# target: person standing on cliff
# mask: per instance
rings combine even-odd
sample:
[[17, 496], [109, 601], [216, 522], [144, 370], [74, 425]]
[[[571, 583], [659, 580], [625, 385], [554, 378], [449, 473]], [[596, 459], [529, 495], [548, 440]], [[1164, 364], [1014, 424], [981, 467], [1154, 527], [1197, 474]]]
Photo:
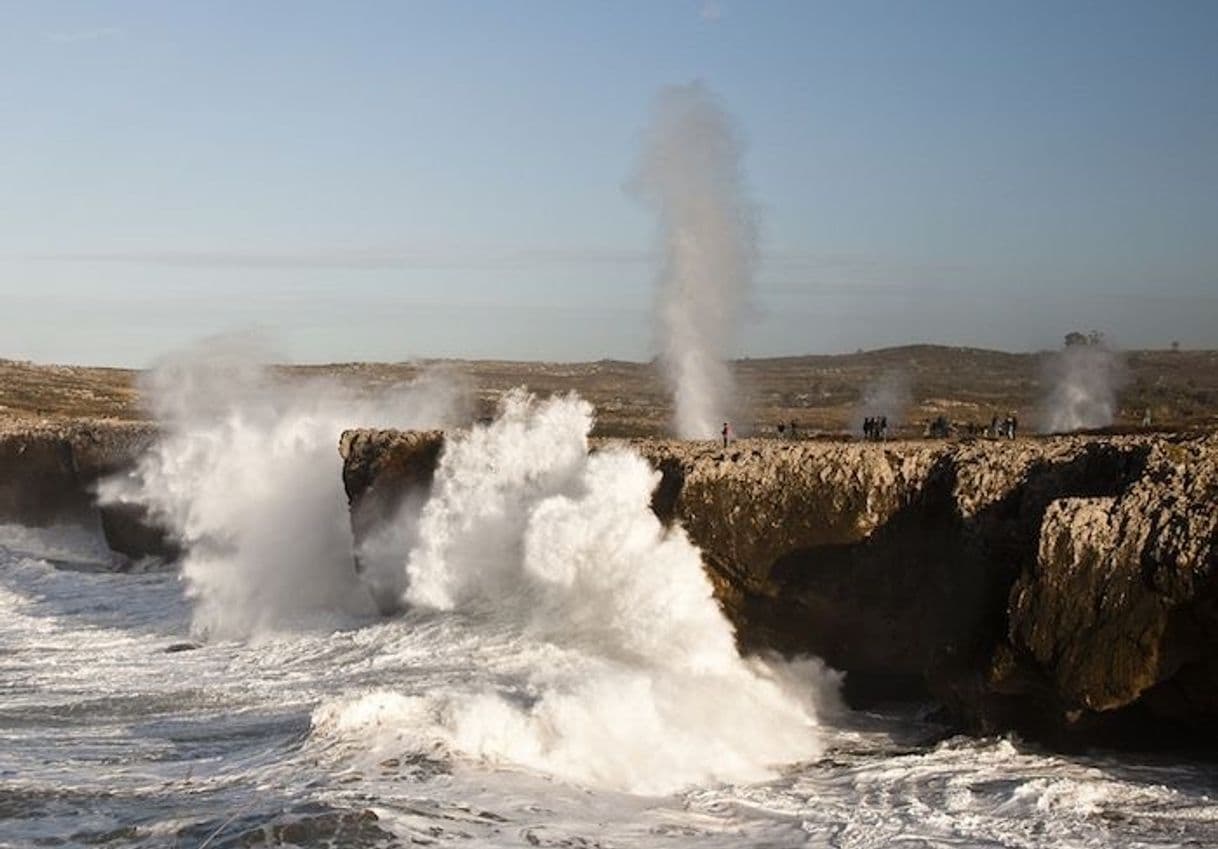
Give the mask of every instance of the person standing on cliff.
[[721, 432], [723, 443], [723, 448], [726, 449], [728, 445], [729, 439], [731, 436], [731, 428], [728, 422], [724, 421]]

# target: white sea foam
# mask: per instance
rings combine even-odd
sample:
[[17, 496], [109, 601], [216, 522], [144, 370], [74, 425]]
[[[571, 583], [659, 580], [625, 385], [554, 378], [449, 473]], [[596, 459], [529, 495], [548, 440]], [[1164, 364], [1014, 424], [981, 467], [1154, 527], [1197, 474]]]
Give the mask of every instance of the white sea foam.
[[396, 744], [430, 750], [435, 747], [501, 764], [518, 765], [590, 785], [656, 794], [699, 783], [763, 779], [781, 765], [819, 753], [818, 705], [831, 702], [835, 679], [815, 662], [794, 665], [740, 659], [731, 628], [715, 602], [699, 554], [680, 527], [665, 528], [648, 507], [659, 476], [640, 456], [622, 449], [587, 454], [592, 408], [574, 396], [541, 402], [519, 391], [508, 396], [497, 421], [449, 441], [437, 470], [432, 495], [412, 523], [418, 542], [403, 558], [409, 605], [459, 613], [492, 633], [515, 633], [516, 657], [497, 684], [464, 685], [417, 697], [381, 692], [327, 706], [314, 717], [317, 728], [342, 735], [391, 733]]
[[371, 399], [327, 380], [278, 380], [258, 363], [266, 353], [228, 342], [211, 343], [168, 360], [152, 372], [147, 390], [165, 432], [129, 475], [104, 481], [99, 489], [102, 501], [142, 503], [186, 545], [181, 573], [195, 602], [194, 627], [200, 635], [243, 638], [334, 615], [371, 613], [374, 605], [354, 571], [350, 528], [337, 447], [342, 429], [358, 426], [416, 427], [441, 425], [455, 410], [455, 392], [447, 382], [428, 379], [393, 388]]
[[[46, 550], [66, 564], [89, 563], [96, 541], [64, 529], [33, 532], [0, 524], [0, 675], [6, 694], [0, 713], [0, 790], [6, 805], [1, 845], [61, 844], [82, 849], [106, 841], [147, 849], [169, 845], [260, 845], [278, 835], [317, 833], [300, 845], [359, 842], [349, 829], [374, 809], [377, 827], [393, 834], [381, 844], [423, 842], [439, 846], [599, 845], [712, 849], [816, 845], [864, 848], [891, 845], [1089, 849], [1108, 846], [1173, 847], [1216, 845], [1218, 818], [1212, 765], [1180, 756], [1144, 759], [1110, 755], [1057, 756], [1008, 740], [955, 738], [934, 746], [921, 743], [930, 729], [905, 716], [848, 715], [817, 728], [828, 756], [784, 768], [776, 781], [696, 787], [678, 795], [654, 798], [591, 789], [553, 778], [555, 757], [587, 753], [611, 774], [638, 775], [670, 767], [722, 694], [714, 693], [664, 750], [640, 755], [629, 741], [615, 757], [610, 742], [630, 735], [635, 692], [612, 676], [624, 669], [586, 648], [565, 648], [484, 613], [417, 610], [358, 629], [282, 633], [264, 641], [209, 643], [194, 651], [165, 652], [183, 639], [191, 614], [171, 571], [135, 575], [54, 565], [33, 552]], [[564, 747], [541, 750], [538, 767], [521, 767], [536, 751], [544, 711], [526, 712], [550, 693], [606, 697], [607, 729], [590, 723]], [[763, 732], [767, 714], [741, 720], [739, 734]], [[479, 759], [480, 732], [497, 719], [492, 748]], [[521, 752], [503, 755], [503, 734], [519, 732]], [[594, 701], [552, 702], [593, 717]], [[487, 693], [509, 704], [481, 711]], [[342, 834], [326, 834], [326, 823], [345, 822]], [[555, 731], [575, 727], [560, 718]]]

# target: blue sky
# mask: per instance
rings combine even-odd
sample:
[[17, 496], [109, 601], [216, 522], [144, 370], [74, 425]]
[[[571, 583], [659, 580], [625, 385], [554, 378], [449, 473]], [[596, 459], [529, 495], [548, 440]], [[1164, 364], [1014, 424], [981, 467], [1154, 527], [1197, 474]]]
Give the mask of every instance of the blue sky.
[[0, 357], [137, 365], [203, 335], [260, 327], [288, 360], [309, 361], [455, 356], [545, 359], [649, 358], [654, 350], [651, 308], [656, 268], [654, 219], [624, 188], [635, 168], [653, 97], [662, 86], [703, 80], [740, 124], [749, 186], [762, 212], [763, 256], [740, 354], [830, 352], [925, 341], [1024, 350], [1055, 346], [1068, 329], [1097, 327], [1128, 347], [1218, 346], [1218, 3], [1206, 2], [589, 2], [283, 3], [0, 2]]

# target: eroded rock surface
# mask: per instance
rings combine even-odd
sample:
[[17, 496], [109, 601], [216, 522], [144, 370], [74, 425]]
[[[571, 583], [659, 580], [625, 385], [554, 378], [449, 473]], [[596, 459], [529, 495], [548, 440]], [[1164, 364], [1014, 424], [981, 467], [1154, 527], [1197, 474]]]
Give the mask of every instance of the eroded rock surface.
[[[700, 548], [715, 591], [744, 649], [816, 654], [847, 673], [848, 695], [858, 702], [879, 697], [938, 697], [960, 723], [981, 732], [1013, 727], [1047, 738], [1081, 737], [1127, 715], [1131, 705], [1156, 721], [1201, 723], [1218, 717], [1215, 668], [1208, 651], [1218, 633], [1214, 543], [1218, 485], [1218, 441], [1214, 437], [1143, 435], [1005, 441], [860, 443], [741, 441], [724, 450], [716, 444], [652, 440], [594, 442], [593, 450], [628, 443], [663, 472], [652, 507], [666, 521], [680, 521]], [[354, 430], [343, 435], [344, 472], [357, 538], [368, 532], [405, 491], [427, 486], [443, 446], [443, 435]]]
[[0, 434], [0, 521], [40, 526], [60, 521], [77, 521], [87, 514], [89, 503], [87, 495], [78, 484], [72, 453], [71, 441], [64, 435], [49, 431]]
[[359, 429], [345, 431], [341, 436], [339, 450], [343, 460], [343, 483], [351, 504], [352, 529], [357, 543], [379, 524], [392, 520], [403, 498], [411, 492], [425, 490], [430, 486], [444, 440], [443, 431], [410, 431]]
[[[1036, 563], [1022, 572], [1010, 596], [1008, 639], [1015, 656], [1040, 676], [1062, 722], [1087, 725], [1098, 714], [1133, 711], [1133, 718], [1163, 718], [1208, 727], [1218, 712], [1218, 594], [1218, 437], [1183, 441], [1156, 440], [1150, 444], [1140, 477], [1112, 497], [1063, 499], [1052, 503], [1041, 525]], [[996, 686], [1003, 686], [1009, 670], [998, 665], [990, 672]]]
[[111, 549], [135, 560], [149, 555], [171, 557], [177, 552], [171, 540], [148, 519], [141, 507], [130, 505], [97, 505], [95, 489], [100, 478], [128, 470], [156, 436], [156, 426], [141, 422], [78, 419], [61, 424], [14, 427], [0, 430], [0, 520], [39, 527], [56, 523], [99, 524]]

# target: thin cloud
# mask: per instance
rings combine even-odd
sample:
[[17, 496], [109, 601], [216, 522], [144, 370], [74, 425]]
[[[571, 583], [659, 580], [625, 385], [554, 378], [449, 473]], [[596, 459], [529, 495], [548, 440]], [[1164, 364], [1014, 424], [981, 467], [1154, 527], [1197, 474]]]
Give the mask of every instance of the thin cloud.
[[[204, 250], [80, 251], [0, 257], [0, 261], [24, 261], [145, 265], [190, 268], [279, 269], [342, 269], [347, 270], [469, 268], [478, 269], [509, 269], [563, 266], [656, 266], [661, 260], [656, 250], [606, 246], [529, 246], [514, 248], [475, 245], [428, 248], [333, 248], [309, 251], [220, 249]], [[832, 278], [840, 282], [902, 283], [911, 276], [957, 278], [975, 271], [970, 266], [948, 262], [934, 263], [846, 254], [774, 250], [766, 251], [761, 264], [764, 277], [797, 280]]]
[[46, 37], [47, 41], [57, 44], [74, 44], [97, 41], [121, 37], [124, 33], [123, 28], [112, 26], [84, 30], [68, 31], [49, 33]]
[[718, 2], [714, 0], [707, 0], [702, 5], [699, 12], [699, 17], [704, 21], [712, 23], [718, 22], [722, 16], [722, 10]]
[[42, 262], [67, 262], [151, 265], [186, 268], [302, 269], [343, 269], [347, 270], [467, 268], [524, 268], [561, 265], [631, 265], [655, 262], [654, 252], [629, 249], [592, 247], [588, 248], [556, 248], [393, 251], [360, 250], [298, 251], [273, 252], [221, 250], [190, 251], [172, 250], [129, 252], [80, 252], [32, 255], [24, 258]]

